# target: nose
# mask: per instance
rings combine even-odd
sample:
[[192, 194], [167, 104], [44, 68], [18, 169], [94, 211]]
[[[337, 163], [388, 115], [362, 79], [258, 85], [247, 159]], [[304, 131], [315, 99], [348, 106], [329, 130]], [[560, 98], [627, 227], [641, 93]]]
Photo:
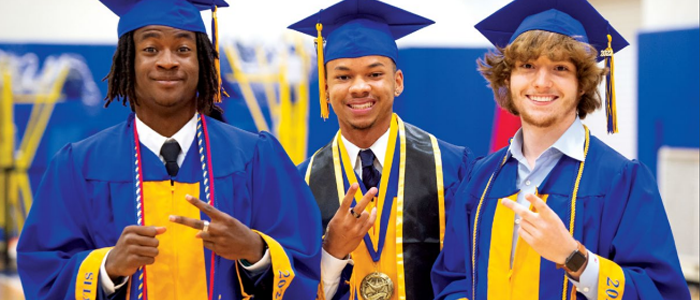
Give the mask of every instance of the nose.
[[356, 76], [353, 81], [350, 87], [349, 91], [351, 95], [352, 96], [356, 98], [365, 97], [369, 94], [371, 88], [369, 84], [361, 77], [363, 76]]
[[533, 86], [536, 88], [547, 88], [551, 87], [552, 83], [550, 76], [551, 76], [550, 71], [546, 68], [539, 68], [536, 73], [533, 82]]
[[159, 57], [158, 55], [157, 65], [159, 68], [168, 70], [176, 68], [179, 66], [179, 62], [175, 53], [168, 49], [161, 51]]

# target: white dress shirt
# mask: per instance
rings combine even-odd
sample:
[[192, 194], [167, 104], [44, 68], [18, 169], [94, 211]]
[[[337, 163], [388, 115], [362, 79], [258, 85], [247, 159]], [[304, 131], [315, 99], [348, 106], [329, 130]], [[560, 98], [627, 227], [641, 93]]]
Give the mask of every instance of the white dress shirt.
[[[337, 291], [340, 280], [341, 273], [348, 263], [353, 263], [351, 259], [338, 259], [329, 254], [322, 248], [321, 271], [321, 278], [326, 299], [331, 299]], [[390, 130], [388, 130], [373, 143], [368, 149], [372, 150], [375, 156], [373, 165], [381, 174], [387, 148]], [[341, 138], [347, 152], [350, 161], [352, 162], [354, 171], [361, 177], [362, 173], [362, 165], [359, 153], [362, 149], [357, 146], [348, 140], [341, 134]]]
[[[135, 116], [135, 121], [140, 143], [144, 145], [149, 150], [155, 154], [165, 163], [164, 159], [160, 153], [161, 148], [167, 140], [174, 139], [180, 146], [181, 150], [177, 158], [177, 164], [181, 167], [186, 154], [193, 143], [196, 134], [197, 114], [195, 114], [180, 130], [170, 137], [164, 137], [152, 129]], [[103, 289], [107, 295], [111, 295], [118, 289], [125, 285], [129, 277], [126, 277], [116, 284], [108, 277], [105, 267], [106, 260], [109, 255], [110, 249], [105, 256], [102, 262], [100, 270], [100, 281]], [[253, 265], [245, 266], [239, 262], [239, 265], [246, 269], [249, 273], [254, 275], [262, 272], [270, 265], [271, 261], [269, 250], [266, 250], [262, 259]]]

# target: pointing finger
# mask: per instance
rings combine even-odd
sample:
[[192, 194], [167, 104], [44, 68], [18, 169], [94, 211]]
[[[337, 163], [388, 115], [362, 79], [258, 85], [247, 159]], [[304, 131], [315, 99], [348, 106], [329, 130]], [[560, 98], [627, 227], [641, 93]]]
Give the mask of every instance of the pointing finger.
[[190, 195], [186, 195], [185, 198], [186, 200], [208, 216], [213, 220], [217, 219], [221, 219], [223, 217], [221, 212], [219, 210], [205, 202], [197, 198]]
[[535, 209], [535, 212], [542, 214], [548, 214], [551, 210], [541, 198], [533, 194], [525, 194], [525, 199], [532, 204]]
[[348, 190], [340, 206], [339, 211], [346, 212], [348, 211], [353, 201], [356, 192], [359, 187], [359, 183], [353, 183]]
[[361, 213], [372, 199], [373, 199], [377, 192], [377, 188], [373, 187], [368, 190], [368, 191], [363, 197], [359, 203], [354, 207], [355, 212]]
[[520, 216], [524, 219], [526, 219], [534, 217], [533, 213], [530, 211], [524, 206], [516, 202], [509, 199], [501, 199], [501, 204], [515, 212], [516, 214]]

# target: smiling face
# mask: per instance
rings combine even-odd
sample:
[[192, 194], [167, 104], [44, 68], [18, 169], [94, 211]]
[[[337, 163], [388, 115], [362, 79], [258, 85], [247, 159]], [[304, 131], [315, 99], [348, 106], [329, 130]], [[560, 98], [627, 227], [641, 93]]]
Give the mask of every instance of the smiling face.
[[570, 61], [552, 61], [546, 56], [540, 56], [536, 60], [524, 61], [516, 61], [510, 77], [510, 92], [514, 107], [520, 114], [523, 122], [538, 127], [545, 128], [560, 125], [564, 123], [570, 124], [576, 116], [578, 100], [582, 94], [579, 89], [576, 66]]
[[345, 133], [354, 132], [361, 132], [378, 137], [388, 129], [392, 116], [394, 97], [399, 95], [403, 90], [403, 73], [399, 70], [397, 71], [394, 63], [390, 58], [382, 56], [365, 56], [357, 58], [343, 58], [330, 61], [326, 64], [327, 76], [327, 86], [329, 99], [335, 113], [338, 117], [341, 130]]
[[195, 33], [170, 27], [153, 25], [141, 28], [135, 31], [133, 36], [135, 47], [134, 69], [135, 73], [135, 95], [138, 101], [137, 114], [152, 113], [174, 112], [186, 107], [194, 108], [199, 78], [199, 67]]

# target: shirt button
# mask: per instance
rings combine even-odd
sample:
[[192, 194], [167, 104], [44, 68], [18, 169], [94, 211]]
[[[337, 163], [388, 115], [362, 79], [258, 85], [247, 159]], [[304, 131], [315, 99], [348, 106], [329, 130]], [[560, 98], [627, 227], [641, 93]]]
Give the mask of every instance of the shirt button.
[[528, 186], [530, 186], [531, 182], [528, 180], [524, 183]]
[[584, 293], [588, 293], [590, 289], [587, 287], [586, 286], [583, 290]]
[[521, 219], [517, 218], [515, 220], [515, 224], [519, 224], [518, 225], [521, 223]]

